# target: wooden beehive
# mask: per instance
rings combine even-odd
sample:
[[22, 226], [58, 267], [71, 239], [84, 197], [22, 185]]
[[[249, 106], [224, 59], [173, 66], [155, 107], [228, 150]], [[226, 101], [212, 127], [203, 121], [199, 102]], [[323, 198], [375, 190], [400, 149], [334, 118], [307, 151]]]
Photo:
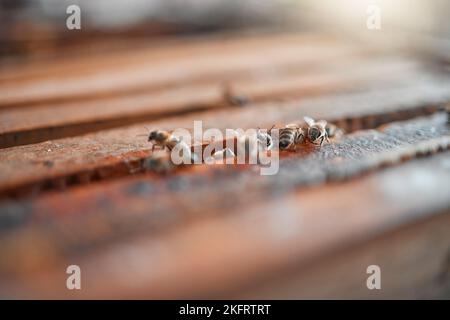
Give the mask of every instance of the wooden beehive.
[[[0, 296], [11, 298], [381, 298], [448, 297], [450, 257], [450, 131], [445, 108], [450, 101], [450, 77], [431, 61], [395, 46], [385, 47], [321, 34], [266, 34], [222, 36], [165, 41], [114, 52], [87, 55], [72, 53], [69, 57], [3, 66], [0, 78]], [[296, 121], [307, 115], [334, 123], [347, 132], [342, 138], [308, 152], [281, 152], [279, 172], [272, 176], [261, 176], [256, 165], [188, 165], [163, 175], [144, 170], [143, 163], [151, 154], [147, 128], [169, 130], [193, 127], [193, 121], [202, 119], [204, 128], [268, 128]], [[82, 269], [82, 290], [66, 289], [66, 267], [75, 264]], [[368, 265], [381, 266], [382, 290], [369, 290], [366, 285]]]

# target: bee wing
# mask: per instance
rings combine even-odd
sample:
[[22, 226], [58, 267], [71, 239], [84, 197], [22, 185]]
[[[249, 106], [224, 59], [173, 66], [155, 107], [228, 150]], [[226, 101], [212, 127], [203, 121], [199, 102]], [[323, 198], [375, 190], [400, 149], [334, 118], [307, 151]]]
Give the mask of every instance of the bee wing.
[[[174, 135], [171, 135], [169, 139], [170, 142], [179, 143], [183, 141], [178, 137]], [[184, 140], [183, 142], [185, 143]]]
[[272, 148], [273, 144], [273, 140], [270, 134], [266, 133], [261, 133], [263, 132], [259, 131], [257, 133], [257, 139], [259, 144], [263, 144], [269, 151]]
[[312, 126], [315, 122], [314, 119], [313, 119], [310, 117], [306, 116], [305, 115], [304, 120], [307, 124], [308, 126]]
[[326, 127], [327, 123], [327, 121], [325, 120], [320, 120], [316, 122], [316, 124], [324, 128]]

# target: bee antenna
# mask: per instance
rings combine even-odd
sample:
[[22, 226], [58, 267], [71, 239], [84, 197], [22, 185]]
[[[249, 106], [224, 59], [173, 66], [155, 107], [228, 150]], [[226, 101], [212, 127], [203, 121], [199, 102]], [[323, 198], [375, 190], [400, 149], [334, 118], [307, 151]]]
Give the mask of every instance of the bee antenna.
[[[150, 133], [145, 133], [147, 134], [138, 134], [137, 137], [141, 137], [144, 136], [148, 137], [148, 134]], [[143, 127], [148, 131], [146, 132], [151, 132], [151, 129], [150, 129], [146, 126]]]

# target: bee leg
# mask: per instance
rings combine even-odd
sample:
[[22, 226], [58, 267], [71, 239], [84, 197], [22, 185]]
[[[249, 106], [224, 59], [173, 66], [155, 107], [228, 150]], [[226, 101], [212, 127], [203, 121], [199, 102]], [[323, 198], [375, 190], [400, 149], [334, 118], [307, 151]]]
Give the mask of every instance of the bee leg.
[[164, 151], [165, 147], [165, 146], [162, 147], [158, 145], [154, 144], [152, 146], [152, 152], [156, 151], [155, 150], [155, 149]]
[[320, 141], [319, 147], [322, 147], [324, 139], [323, 136]]

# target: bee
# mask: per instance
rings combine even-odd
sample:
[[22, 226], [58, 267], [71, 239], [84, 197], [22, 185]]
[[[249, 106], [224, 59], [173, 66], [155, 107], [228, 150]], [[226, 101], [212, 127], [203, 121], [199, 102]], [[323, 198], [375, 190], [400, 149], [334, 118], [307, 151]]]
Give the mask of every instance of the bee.
[[342, 129], [338, 128], [336, 125], [329, 123], [328, 122], [325, 128], [326, 132], [327, 132], [328, 138], [340, 138], [343, 134], [344, 133]]
[[[326, 128], [327, 126], [327, 121], [323, 120], [320, 120], [316, 122], [315, 120], [309, 117], [304, 117], [304, 121], [306, 122], [306, 126], [302, 129], [306, 132], [306, 139], [311, 143], [317, 146], [322, 146], [324, 141], [325, 141], [329, 142], [328, 133]], [[330, 127], [329, 131], [332, 128]]]
[[260, 128], [258, 128], [256, 138], [257, 136], [258, 147], [259, 147], [263, 150], [271, 150], [273, 147], [273, 140], [270, 134], [270, 133], [274, 127], [273, 125], [272, 127], [267, 133], [262, 131]]
[[[196, 154], [192, 152], [190, 146], [184, 141], [178, 137], [166, 131], [160, 130], [154, 130], [150, 132], [148, 137], [148, 141], [152, 143], [152, 153], [157, 145], [159, 147], [163, 150], [166, 148], [171, 152], [176, 146], [178, 148], [174, 151], [178, 152], [178, 156], [182, 157], [186, 159], [192, 163], [196, 163], [198, 158]], [[179, 152], [183, 152], [180, 154]]]
[[303, 127], [297, 124], [289, 124], [279, 130], [279, 148], [282, 150], [295, 149], [297, 145], [305, 141], [305, 131]]
[[179, 142], [180, 144], [180, 139], [177, 137], [166, 131], [160, 130], [155, 130], [151, 131], [148, 137], [148, 142], [152, 142], [152, 150], [153, 152], [156, 146], [157, 146], [164, 150], [167, 146], [170, 152]]
[[234, 152], [229, 148], [225, 148], [225, 149], [220, 150], [213, 153], [212, 156], [205, 159], [204, 162], [208, 164], [214, 163], [218, 160], [223, 160], [227, 158], [234, 157], [236, 156]]
[[271, 150], [274, 144], [270, 133], [274, 126], [267, 132], [265, 132], [259, 128], [256, 130], [256, 135], [252, 134], [248, 134], [240, 135], [236, 130], [234, 132], [237, 138], [237, 150], [241, 153], [248, 154]]

